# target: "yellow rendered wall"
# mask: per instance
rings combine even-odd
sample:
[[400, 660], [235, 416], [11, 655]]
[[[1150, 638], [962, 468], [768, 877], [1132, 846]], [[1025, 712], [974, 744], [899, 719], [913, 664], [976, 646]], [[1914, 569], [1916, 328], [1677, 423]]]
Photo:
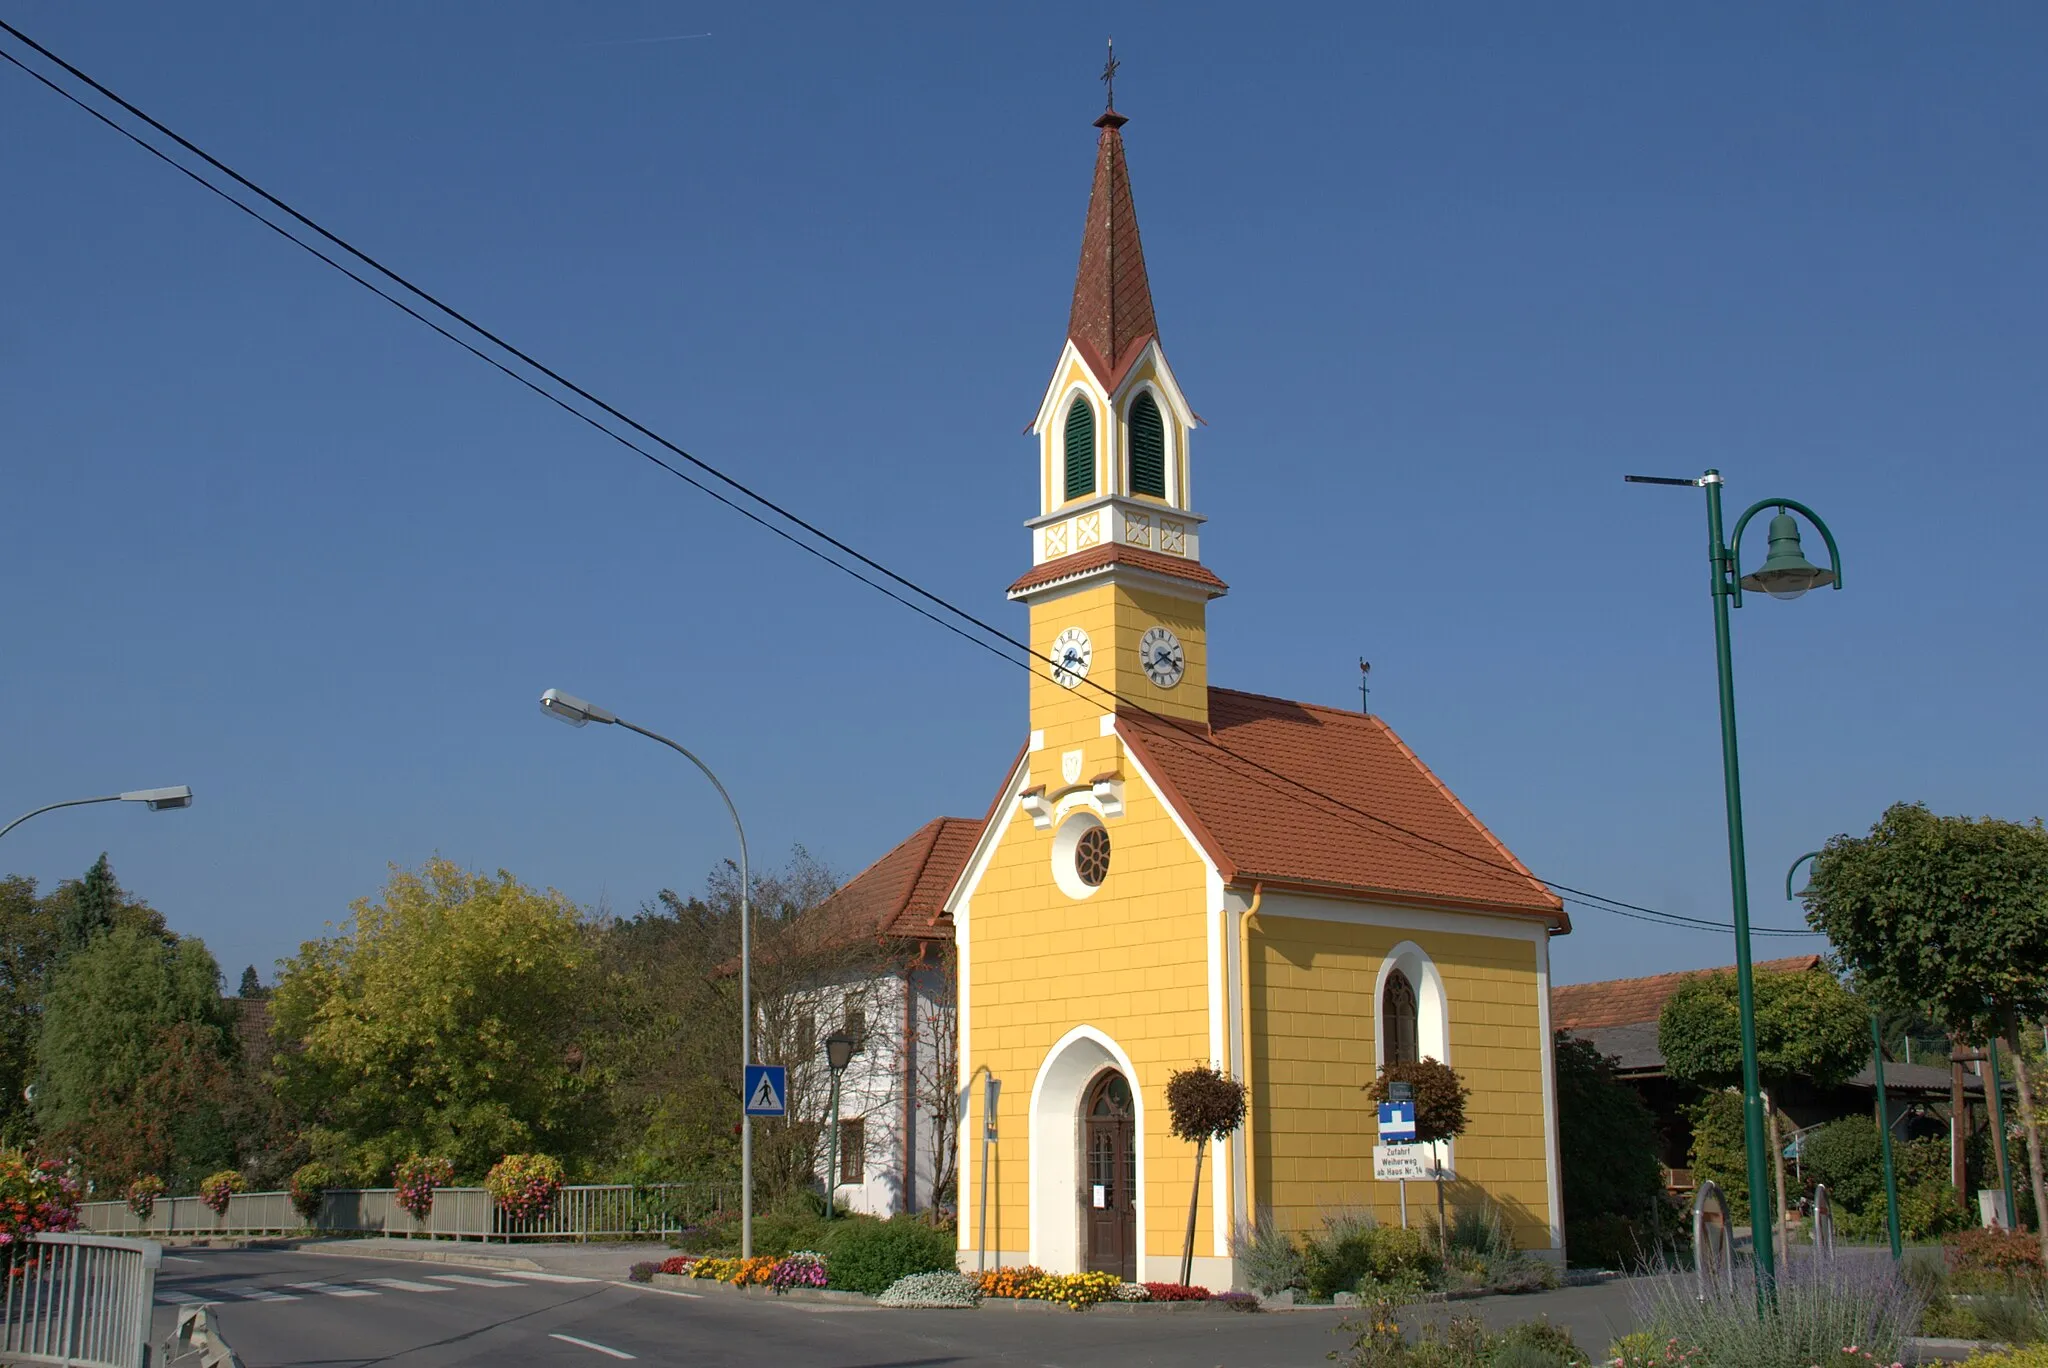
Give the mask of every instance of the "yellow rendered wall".
[[[1099, 740], [1101, 716], [1115, 709], [1118, 698], [1162, 715], [1207, 722], [1206, 603], [1102, 581], [1038, 599], [1031, 606], [1030, 644], [1039, 654], [1050, 657], [1054, 640], [1066, 627], [1079, 626], [1089, 634], [1093, 655], [1088, 679], [1070, 689], [1061, 685], [1042, 661], [1034, 663], [1030, 700], [1032, 726], [1046, 731], [1045, 746], [1051, 752]], [[1146, 631], [1157, 624], [1167, 626], [1181, 641], [1185, 663], [1183, 678], [1171, 690], [1157, 687], [1141, 668], [1137, 647]], [[1034, 772], [1032, 783], [1047, 783], [1049, 792], [1062, 786], [1059, 776]], [[1111, 749], [1089, 747], [1090, 765], [1113, 758]], [[1083, 782], [1109, 767], [1106, 763], [1081, 774]]]
[[[1170, 1137], [1163, 1093], [1169, 1071], [1209, 1060], [1205, 867], [1156, 798], [1127, 771], [1124, 815], [1104, 820], [1112, 841], [1111, 870], [1095, 896], [1071, 900], [1052, 882], [1050, 861], [1054, 828], [1036, 829], [1027, 815], [1012, 812], [990, 866], [971, 896], [968, 963], [969, 1070], [984, 1064], [1003, 1080], [987, 1242], [991, 1250], [1024, 1250], [1029, 1244], [1030, 1099], [1037, 1070], [1054, 1044], [1077, 1024], [1096, 1026], [1124, 1049], [1138, 1073], [1131, 1083], [1142, 1099], [1146, 1230], [1141, 1243], [1148, 1257], [1180, 1252], [1193, 1173], [1194, 1148]], [[972, 1201], [979, 1181], [979, 1127], [969, 1125], [962, 1154], [963, 1187]], [[1219, 1166], [1205, 1161], [1196, 1250], [1206, 1255], [1211, 1249], [1209, 1194]], [[1033, 781], [1060, 787], [1057, 750], [1032, 753]], [[974, 1248], [976, 1212], [961, 1225], [962, 1248]]]
[[[1504, 1208], [1521, 1248], [1551, 1247], [1544, 1131], [1544, 1091], [1535, 945], [1527, 940], [1417, 931], [1328, 921], [1260, 916], [1251, 948], [1256, 1201], [1287, 1231], [1313, 1229], [1332, 1208], [1367, 1207], [1388, 1225], [1399, 1221], [1398, 1187], [1373, 1180], [1372, 1149], [1377, 1137], [1377, 1113], [1363, 1091], [1374, 1078], [1374, 991], [1383, 957], [1399, 943], [1411, 940], [1432, 958], [1444, 984], [1450, 1060], [1470, 1089], [1467, 1130], [1454, 1147], [1458, 1183], [1446, 1186], [1450, 1203], [1477, 1201], [1480, 1190]], [[1409, 1183], [1410, 1224], [1435, 1214], [1434, 1183]]]

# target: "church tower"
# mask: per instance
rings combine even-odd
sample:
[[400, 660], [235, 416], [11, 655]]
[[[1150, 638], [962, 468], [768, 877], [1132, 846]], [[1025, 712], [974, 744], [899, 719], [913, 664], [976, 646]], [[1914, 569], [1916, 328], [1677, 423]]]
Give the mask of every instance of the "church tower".
[[[1202, 516], [1192, 511], [1190, 435], [1199, 420], [1187, 404], [1161, 348], [1120, 130], [1127, 121], [1112, 104], [1094, 124], [1101, 129], [1065, 345], [1031, 429], [1038, 443], [1040, 510], [1030, 521], [1033, 567], [1009, 587], [1009, 597], [1029, 605], [1031, 647], [1054, 664], [1036, 663], [1030, 699], [1033, 750], [1070, 755], [1079, 750], [1088, 776], [1109, 779], [1119, 770], [1113, 716], [1133, 706], [1204, 729], [1209, 722], [1206, 604], [1228, 587], [1200, 562]], [[1066, 787], [1088, 781], [1067, 775]]]

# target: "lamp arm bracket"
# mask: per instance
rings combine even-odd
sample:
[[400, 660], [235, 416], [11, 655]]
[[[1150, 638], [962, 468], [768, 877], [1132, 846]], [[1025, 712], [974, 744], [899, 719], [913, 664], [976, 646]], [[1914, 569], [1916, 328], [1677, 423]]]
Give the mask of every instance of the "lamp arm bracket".
[[1739, 551], [1742, 534], [1747, 524], [1757, 513], [1770, 508], [1797, 510], [1822, 534], [1830, 555], [1830, 568], [1833, 573], [1832, 589], [1840, 590], [1842, 586], [1842, 570], [1838, 545], [1831, 531], [1822, 519], [1809, 507], [1795, 500], [1784, 498], [1767, 498], [1752, 505], [1738, 518], [1728, 542], [1731, 575], [1740, 586]]
[[1787, 901], [1794, 901], [1793, 880], [1800, 866], [1821, 856], [1825, 852], [1818, 850], [1806, 852], [1796, 859], [1788, 869], [1785, 883]]

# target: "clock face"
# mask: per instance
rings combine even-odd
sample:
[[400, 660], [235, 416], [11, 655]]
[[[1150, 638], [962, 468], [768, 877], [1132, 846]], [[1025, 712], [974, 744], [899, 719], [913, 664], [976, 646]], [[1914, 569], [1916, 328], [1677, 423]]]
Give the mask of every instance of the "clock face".
[[1179, 683], [1185, 673], [1185, 660], [1182, 646], [1176, 635], [1168, 628], [1155, 625], [1144, 634], [1138, 647], [1142, 666], [1149, 679], [1160, 688], [1172, 688]]
[[1079, 627], [1069, 627], [1061, 632], [1055, 640], [1050, 653], [1053, 679], [1063, 687], [1072, 689], [1087, 675], [1092, 658], [1092, 643], [1087, 633]]

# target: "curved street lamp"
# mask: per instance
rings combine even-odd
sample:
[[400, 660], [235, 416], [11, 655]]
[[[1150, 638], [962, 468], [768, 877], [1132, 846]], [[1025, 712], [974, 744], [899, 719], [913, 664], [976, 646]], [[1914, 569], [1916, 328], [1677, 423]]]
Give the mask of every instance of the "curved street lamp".
[[[1841, 563], [1835, 538], [1817, 514], [1796, 500], [1769, 498], [1750, 506], [1736, 522], [1732, 537], [1723, 540], [1722, 476], [1711, 468], [1695, 479], [1626, 475], [1626, 482], [1704, 488], [1707, 498], [1711, 598], [1714, 611], [1742, 1057], [1745, 1133], [1753, 1250], [1758, 1272], [1757, 1293], [1760, 1310], [1768, 1303], [1775, 1278], [1775, 1253], [1769, 1224], [1757, 1220], [1758, 1196], [1771, 1201], [1755, 1031], [1754, 996], [1730, 638], [1730, 607], [1740, 607], [1744, 588], [1789, 600], [1821, 586], [1842, 587]], [[1752, 518], [1769, 507], [1778, 509], [1769, 526], [1769, 546], [1765, 563], [1745, 576], [1739, 569], [1740, 538]], [[1803, 555], [1795, 510], [1809, 520], [1826, 541], [1831, 564], [1824, 568], [1809, 563]]]
[[[576, 728], [592, 722], [620, 726], [671, 748], [692, 762], [712, 784], [724, 802], [737, 830], [740, 854], [741, 944], [740, 958], [742, 1014], [742, 1073], [752, 1062], [751, 1044], [750, 933], [750, 881], [747, 848], [743, 826], [729, 794], [710, 768], [692, 752], [671, 739], [630, 722], [598, 706], [552, 688], [543, 693], [539, 703], [545, 714]], [[742, 1106], [742, 1257], [752, 1257], [752, 1118]]]
[[174, 810], [189, 807], [194, 799], [190, 786], [181, 785], [168, 787], [124, 792], [118, 794], [72, 800], [49, 804], [29, 811], [0, 828], [0, 838], [22, 823], [40, 814], [63, 808], [118, 801], [143, 803], [152, 811]]

